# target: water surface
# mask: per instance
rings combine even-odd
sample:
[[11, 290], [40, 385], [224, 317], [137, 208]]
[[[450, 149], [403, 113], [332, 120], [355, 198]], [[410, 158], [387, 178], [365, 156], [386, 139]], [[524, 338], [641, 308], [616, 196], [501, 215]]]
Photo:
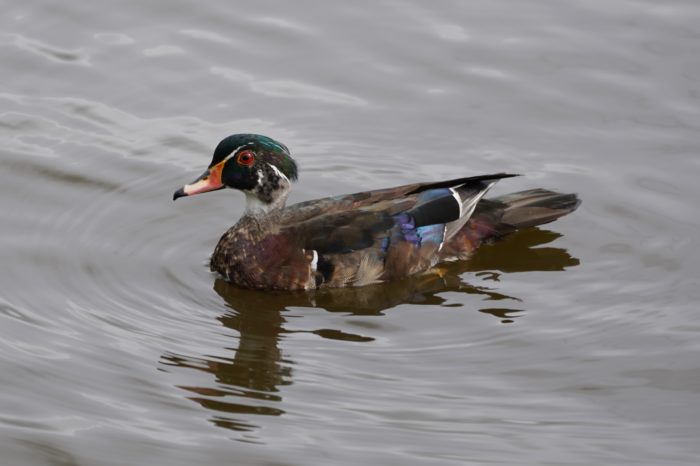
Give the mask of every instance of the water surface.
[[[429, 6], [417, 1], [319, 4], [315, 2], [181, 2], [8, 2], [1, 15], [0, 154], [0, 285], [0, 463], [4, 465], [243, 464], [249, 465], [374, 464], [696, 465], [700, 409], [699, 233], [700, 73], [700, 4], [688, 1], [451, 1]], [[221, 233], [241, 215], [244, 199], [239, 193], [222, 192], [171, 203], [172, 192], [201, 172], [220, 138], [235, 132], [262, 132], [289, 145], [302, 170], [291, 201], [418, 181], [503, 171], [527, 175], [499, 183], [493, 194], [538, 187], [579, 193], [584, 203], [576, 213], [541, 229], [530, 229], [483, 248], [469, 261], [445, 266], [440, 274], [379, 286], [314, 294], [266, 293], [237, 289], [209, 273], [206, 261]]]

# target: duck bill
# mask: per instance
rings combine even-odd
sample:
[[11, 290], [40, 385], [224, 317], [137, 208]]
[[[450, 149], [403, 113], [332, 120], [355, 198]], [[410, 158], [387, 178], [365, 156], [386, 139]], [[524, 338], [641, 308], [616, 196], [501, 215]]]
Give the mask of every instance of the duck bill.
[[204, 172], [200, 177], [190, 184], [185, 185], [174, 193], [173, 200], [183, 197], [222, 189], [225, 187], [222, 182], [221, 177], [223, 166], [221, 163]]

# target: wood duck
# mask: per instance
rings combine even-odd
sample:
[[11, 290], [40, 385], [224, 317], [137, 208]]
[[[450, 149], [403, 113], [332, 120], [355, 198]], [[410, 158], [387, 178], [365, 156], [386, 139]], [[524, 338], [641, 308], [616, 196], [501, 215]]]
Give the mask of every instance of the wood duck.
[[184, 186], [174, 193], [173, 199], [226, 188], [238, 189], [246, 195], [246, 208], [240, 220], [221, 237], [210, 260], [210, 268], [228, 281], [247, 288], [289, 290], [308, 290], [336, 287], [360, 286], [397, 279], [429, 271], [440, 262], [466, 259], [483, 242], [525, 228], [550, 222], [575, 210], [581, 202], [575, 194], [561, 194], [542, 189], [527, 190], [490, 199], [482, 198], [498, 180], [518, 175], [503, 173], [459, 178], [445, 181], [420, 183], [313, 200], [285, 206], [292, 182], [297, 180], [297, 167], [286, 146], [268, 137], [254, 134], [236, 134], [223, 139], [216, 148], [208, 169], [192, 183]]

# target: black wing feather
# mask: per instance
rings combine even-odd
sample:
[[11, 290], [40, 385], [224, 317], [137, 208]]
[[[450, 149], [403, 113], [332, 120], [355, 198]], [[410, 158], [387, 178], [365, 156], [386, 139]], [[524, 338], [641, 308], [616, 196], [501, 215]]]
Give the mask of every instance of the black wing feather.
[[521, 176], [517, 174], [497, 173], [498, 174], [482, 175], [460, 178], [440, 182], [421, 184], [413, 190], [406, 193], [408, 195], [422, 192], [431, 189], [455, 187], [465, 185], [472, 183], [480, 183], [486, 181], [492, 181], [507, 178]]

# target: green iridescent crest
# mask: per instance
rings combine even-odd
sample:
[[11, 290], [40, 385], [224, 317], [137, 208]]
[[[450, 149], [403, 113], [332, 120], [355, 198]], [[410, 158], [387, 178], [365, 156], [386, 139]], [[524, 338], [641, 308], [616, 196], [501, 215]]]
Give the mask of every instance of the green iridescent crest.
[[290, 180], [297, 180], [298, 176], [298, 172], [296, 163], [291, 157], [288, 148], [283, 144], [278, 142], [273, 139], [266, 136], [255, 134], [236, 134], [227, 137], [221, 141], [215, 149], [210, 168], [219, 163], [233, 153], [237, 153], [244, 148], [252, 151], [263, 161], [272, 164], [278, 169]]

